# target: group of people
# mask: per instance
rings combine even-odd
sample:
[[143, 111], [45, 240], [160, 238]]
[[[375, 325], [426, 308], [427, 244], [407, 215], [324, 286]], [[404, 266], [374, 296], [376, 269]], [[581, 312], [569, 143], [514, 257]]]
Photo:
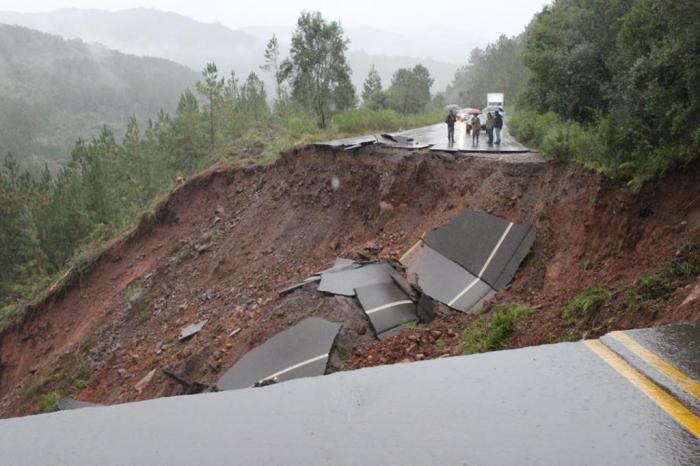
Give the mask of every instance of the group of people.
[[[488, 111], [485, 123], [485, 128], [487, 136], [487, 144], [501, 144], [501, 133], [503, 125], [503, 118], [499, 111], [495, 111], [495, 115]], [[467, 118], [466, 131], [467, 135], [472, 135], [472, 146], [479, 146], [479, 139], [482, 127], [481, 121], [477, 115], [473, 115], [471, 119]], [[456, 122], [459, 118], [455, 110], [450, 110], [445, 121], [448, 128], [448, 143], [451, 144], [455, 143], [454, 134]]]

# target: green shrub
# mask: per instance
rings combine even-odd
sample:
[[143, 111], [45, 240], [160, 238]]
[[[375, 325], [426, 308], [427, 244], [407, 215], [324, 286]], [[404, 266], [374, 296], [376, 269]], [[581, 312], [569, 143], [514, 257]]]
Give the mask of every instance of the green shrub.
[[333, 125], [340, 134], [354, 134], [371, 133], [392, 132], [398, 130], [424, 126], [440, 122], [444, 116], [444, 110], [431, 107], [418, 114], [410, 115], [403, 115], [393, 110], [383, 109], [371, 109], [367, 107], [361, 107], [359, 108], [351, 109], [334, 116], [333, 121]]
[[666, 295], [673, 289], [665, 278], [657, 274], [655, 275], [651, 275], [641, 278], [637, 284], [637, 292], [643, 299], [656, 299]]
[[504, 309], [499, 309], [495, 311], [490, 320], [487, 321], [482, 318], [479, 318], [473, 322], [472, 326], [463, 333], [462, 338], [464, 354], [471, 354], [481, 352], [499, 350], [505, 348], [505, 342], [515, 329], [519, 321], [524, 317], [533, 313], [534, 311], [530, 306], [519, 304], [513, 304]]
[[687, 244], [680, 248], [677, 253], [670, 266], [669, 270], [672, 275], [685, 281], [693, 279], [699, 275], [700, 275], [700, 243], [695, 244]]
[[594, 284], [589, 286], [582, 292], [565, 305], [562, 314], [563, 318], [569, 321], [575, 320], [581, 318], [586, 318], [590, 316], [599, 309], [602, 304], [610, 297], [610, 291], [599, 285]]
[[57, 403], [61, 396], [58, 391], [53, 391], [48, 393], [44, 394], [39, 397], [39, 407], [42, 413], [54, 412], [57, 408]]
[[72, 387], [77, 390], [81, 390], [87, 387], [87, 382], [85, 379], [77, 378], [78, 379], [74, 379], [72, 383]]

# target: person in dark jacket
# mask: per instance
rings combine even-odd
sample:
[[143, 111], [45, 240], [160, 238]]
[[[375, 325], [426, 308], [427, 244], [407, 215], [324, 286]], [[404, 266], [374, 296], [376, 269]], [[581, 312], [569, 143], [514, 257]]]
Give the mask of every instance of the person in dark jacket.
[[494, 124], [495, 138], [495, 144], [500, 144], [501, 142], [501, 132], [503, 125], [503, 119], [499, 111], [496, 111], [495, 114]]
[[455, 141], [454, 137], [455, 123], [457, 118], [453, 110], [450, 110], [445, 121], [447, 125], [448, 129], [448, 143], [453, 144]]

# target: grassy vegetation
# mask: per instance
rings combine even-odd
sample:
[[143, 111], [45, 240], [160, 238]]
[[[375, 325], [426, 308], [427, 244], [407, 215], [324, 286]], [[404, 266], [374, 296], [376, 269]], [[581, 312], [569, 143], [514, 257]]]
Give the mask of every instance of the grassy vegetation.
[[482, 352], [498, 350], [505, 348], [506, 341], [514, 331], [519, 321], [524, 317], [533, 313], [535, 311], [530, 306], [522, 304], [511, 304], [507, 306], [497, 309], [490, 318], [479, 317], [472, 324], [462, 335], [463, 350], [464, 354], [472, 354]]
[[565, 305], [561, 316], [568, 321], [573, 321], [588, 318], [600, 308], [604, 302], [610, 298], [611, 294], [609, 290], [597, 284], [590, 285]]
[[45, 372], [38, 374], [24, 391], [24, 402], [37, 406], [41, 412], [50, 412], [55, 410], [57, 401], [62, 397], [84, 389], [87, 385], [87, 380], [92, 372], [92, 368], [85, 356], [78, 352], [63, 359], [59, 365]]
[[672, 291], [672, 287], [666, 278], [659, 274], [653, 274], [641, 278], [636, 285], [637, 294], [644, 299], [648, 300], [657, 299], [668, 294], [668, 293]]
[[385, 109], [374, 110], [366, 107], [362, 107], [344, 112], [337, 115], [333, 118], [333, 123], [339, 134], [353, 134], [396, 131], [402, 129], [406, 129], [430, 125], [441, 121], [444, 117], [444, 111], [442, 108], [432, 107], [427, 109], [421, 113], [413, 115], [403, 115], [393, 110]]
[[39, 408], [42, 413], [52, 412], [56, 410], [57, 402], [61, 398], [61, 394], [57, 391], [53, 391], [48, 393], [44, 394], [39, 397]]

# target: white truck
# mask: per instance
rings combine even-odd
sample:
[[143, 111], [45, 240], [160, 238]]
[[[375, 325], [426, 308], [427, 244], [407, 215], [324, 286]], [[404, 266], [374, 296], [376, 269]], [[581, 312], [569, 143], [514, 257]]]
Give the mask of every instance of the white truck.
[[487, 107], [494, 106], [503, 108], [504, 104], [504, 93], [487, 93]]

